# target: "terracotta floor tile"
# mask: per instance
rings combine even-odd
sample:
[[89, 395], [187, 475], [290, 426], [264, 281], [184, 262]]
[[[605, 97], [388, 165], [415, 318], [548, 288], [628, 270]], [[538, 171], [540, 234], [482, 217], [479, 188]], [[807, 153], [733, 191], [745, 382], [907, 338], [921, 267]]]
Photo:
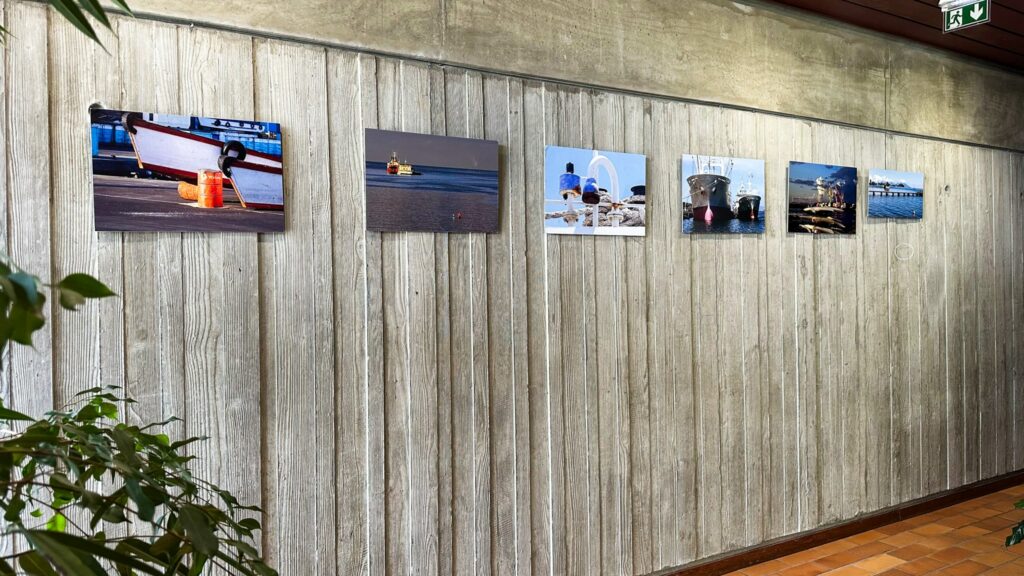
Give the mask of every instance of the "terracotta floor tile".
[[789, 567], [776, 573], [779, 576], [817, 576], [826, 572], [830, 569], [817, 563], [808, 563]]
[[878, 576], [914, 576], [909, 573], [903, 571], [897, 568], [891, 569], [884, 572]]
[[869, 576], [877, 573], [852, 566], [846, 566], [825, 573], [823, 576]]
[[955, 534], [970, 537], [976, 537], [988, 534], [992, 531], [975, 526], [968, 525], [959, 528], [951, 532], [950, 534]]
[[888, 553], [905, 561], [911, 560], [934, 553], [936, 551], [929, 547], [919, 544], [913, 544], [894, 550]]
[[1016, 560], [1018, 556], [1002, 550], [998, 550], [973, 556], [972, 560], [988, 565], [990, 567], [994, 567]]
[[853, 564], [861, 560], [888, 552], [893, 547], [877, 542], [873, 542], [818, 559], [817, 562], [832, 569], [835, 569], [849, 564]]
[[959, 528], [973, 523], [977, 520], [964, 514], [956, 515], [936, 520], [936, 523], [954, 528]]
[[953, 547], [958, 545], [966, 539], [962, 538], [954, 538], [944, 534], [943, 535], [923, 537], [919, 542], [920, 544], [936, 550]]
[[862, 533], [843, 539], [855, 545], [859, 545], [883, 539], [887, 537], [885, 533], [875, 530]]
[[940, 572], [944, 576], [973, 576], [988, 570], [990, 567], [980, 563], [969, 560], [944, 568]]
[[977, 553], [988, 552], [1003, 549], [1004, 547], [1002, 542], [992, 539], [982, 538], [962, 542], [957, 546], [971, 550]]
[[1003, 511], [985, 507], [981, 507], [965, 511], [964, 514], [976, 519], [982, 519], [991, 517], [1001, 513]]
[[881, 554], [861, 561], [854, 564], [854, 566], [876, 573], [884, 571], [898, 566], [904, 564], [904, 560], [887, 554]]
[[926, 538], [922, 535], [911, 532], [902, 532], [880, 540], [880, 542], [896, 547], [902, 547], [913, 544], [919, 543]]
[[985, 576], [1020, 576], [1022, 573], [1022, 567], [1015, 565], [1012, 562], [998, 567], [993, 568], [982, 573]]
[[923, 557], [901, 565], [899, 569], [914, 576], [918, 576], [932, 572], [948, 564], [930, 557]]
[[961, 561], [974, 555], [974, 551], [966, 548], [958, 547], [952, 547], [939, 550], [928, 556], [946, 564], [950, 564]]
[[923, 525], [912, 530], [912, 532], [926, 536], [938, 536], [952, 531], [951, 527], [933, 523]]

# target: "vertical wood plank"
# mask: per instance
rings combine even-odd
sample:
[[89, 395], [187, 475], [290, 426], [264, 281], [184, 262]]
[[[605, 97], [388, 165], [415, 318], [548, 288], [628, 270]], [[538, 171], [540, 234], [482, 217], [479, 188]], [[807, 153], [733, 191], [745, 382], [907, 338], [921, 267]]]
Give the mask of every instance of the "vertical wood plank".
[[[621, 319], [618, 296], [624, 281], [621, 257], [622, 238], [595, 238], [594, 268], [589, 270], [591, 291], [589, 297], [597, 301], [594, 332], [596, 339], [587, 349], [595, 358], [598, 393], [595, 423], [598, 428], [599, 450], [597, 462], [591, 464], [598, 467], [598, 487], [600, 503], [600, 574], [618, 574], [622, 572], [625, 561], [631, 564], [631, 559], [624, 558], [623, 549], [622, 510], [620, 506], [621, 479], [627, 477], [625, 471], [620, 469], [618, 459], [619, 431], [618, 424], [618, 387], [625, 384], [619, 377], [620, 349], [619, 327]], [[602, 150], [621, 151], [623, 146], [624, 113], [621, 95], [601, 95], [594, 98], [594, 148]]]
[[[85, 272], [96, 276], [116, 292], [121, 293], [120, 249], [121, 234], [95, 233], [91, 207], [93, 201], [90, 153], [82, 144], [91, 138], [88, 109], [93, 102], [101, 101], [108, 106], [117, 106], [119, 97], [116, 70], [117, 37], [112, 33], [105, 33], [102, 40], [111, 52], [106, 52], [83, 35], [62, 17], [50, 20], [49, 44], [52, 61], [63, 64], [50, 69], [50, 146], [53, 199], [52, 224], [57, 232], [52, 235], [53, 278], [58, 279], [75, 272]], [[76, 312], [68, 312], [55, 305], [51, 322], [53, 326], [54, 404], [61, 407], [72, 401], [74, 394], [99, 384], [123, 385], [122, 356], [110, 357], [103, 352], [122, 343], [121, 301], [111, 299], [91, 303]], [[103, 249], [110, 239], [117, 246], [116, 275], [101, 270]]]
[[323, 49], [261, 39], [255, 46], [256, 116], [281, 122], [284, 141], [284, 164], [298, 169], [286, 169], [284, 185], [288, 199], [286, 211], [286, 233], [260, 237], [259, 264], [262, 287], [260, 313], [264, 391], [265, 511], [268, 535], [264, 551], [276, 565], [307, 574], [333, 574], [336, 570], [335, 442], [334, 311], [331, 263], [331, 211], [326, 56]]
[[[487, 268], [487, 295], [486, 318], [489, 346], [488, 365], [490, 399], [491, 485], [491, 525], [493, 537], [493, 573], [499, 575], [515, 574], [517, 565], [516, 536], [517, 507], [516, 496], [516, 430], [513, 326], [511, 252], [510, 240], [511, 230], [510, 183], [508, 177], [500, 179], [499, 209], [501, 234], [486, 234]], [[509, 105], [509, 85], [507, 80], [489, 74], [483, 81], [484, 137], [499, 142], [501, 173], [506, 174], [508, 169]]]
[[[260, 456], [261, 452], [259, 324], [258, 305], [259, 279], [256, 234], [208, 233], [182, 234], [182, 287], [186, 295], [184, 311], [184, 363], [185, 409], [189, 417], [185, 424], [187, 436], [207, 436], [209, 440], [193, 445], [197, 471], [204, 477], [231, 491], [243, 502], [253, 504], [260, 502]], [[185, 114], [244, 119], [254, 118], [252, 67], [244, 67], [216, 84], [207, 81], [208, 70], [223, 58], [238, 62], [252, 62], [252, 41], [248, 37], [193, 28], [178, 28], [180, 106]]]
[[[184, 400], [184, 365], [182, 259], [181, 233], [134, 233], [124, 235], [124, 301], [126, 358], [126, 392], [140, 403], [132, 406], [134, 422], [162, 421], [173, 416], [188, 418]], [[122, 105], [125, 109], [149, 112], [180, 113], [177, 30], [174, 26], [137, 20], [123, 20], [119, 28], [119, 56], [123, 98]], [[171, 437], [180, 437], [185, 431], [178, 421], [167, 427]], [[154, 61], [159, 63], [160, 73], [150, 75]]]
[[[48, 97], [47, 30], [48, 11], [45, 5], [16, 2], [8, 6], [9, 35], [18, 40], [10, 42], [6, 71], [7, 157], [7, 244], [11, 260], [28, 273], [38, 276], [43, 283], [49, 282], [52, 276], [50, 211], [51, 207]], [[9, 349], [10, 389], [6, 402], [17, 410], [39, 418], [54, 407], [53, 352], [53, 325], [48, 323], [33, 335], [33, 347], [17, 346]], [[56, 299], [49, 299], [47, 315], [57, 306]]]
[[334, 288], [335, 324], [346, 328], [337, 331], [334, 346], [335, 359], [337, 440], [336, 477], [338, 528], [337, 541], [337, 569], [340, 574], [369, 575], [373, 551], [370, 546], [368, 526], [374, 521], [367, 512], [372, 487], [368, 482], [373, 455], [367, 451], [373, 416], [367, 413], [369, 372], [365, 360], [369, 352], [367, 344], [368, 332], [367, 247], [363, 194], [365, 164], [363, 160], [365, 107], [362, 93], [364, 85], [360, 77], [364, 71], [373, 80], [373, 68], [363, 69], [358, 55], [329, 49], [327, 53], [327, 94], [330, 154], [331, 211], [348, 216], [334, 219], [332, 239], [334, 248], [332, 264]]
[[547, 137], [545, 88], [541, 83], [523, 82], [523, 148], [525, 204], [525, 283], [527, 339], [524, 350], [528, 364], [529, 424], [530, 507], [531, 545], [528, 549], [532, 555], [531, 573], [538, 574], [552, 573], [554, 558], [552, 524], [554, 511], [551, 497], [554, 461], [552, 455], [551, 386], [547, 351], [552, 347], [549, 341], [548, 302], [547, 283], [548, 279], [546, 235], [543, 228], [544, 170], [544, 147]]

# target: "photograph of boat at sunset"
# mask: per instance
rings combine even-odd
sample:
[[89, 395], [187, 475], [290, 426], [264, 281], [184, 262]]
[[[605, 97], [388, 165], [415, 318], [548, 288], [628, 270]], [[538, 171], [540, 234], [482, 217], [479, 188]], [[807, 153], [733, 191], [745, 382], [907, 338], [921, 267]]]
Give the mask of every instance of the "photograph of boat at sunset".
[[644, 236], [646, 232], [646, 155], [554, 146], [547, 146], [545, 150], [545, 231], [549, 234]]
[[800, 162], [790, 162], [788, 180], [788, 229], [790, 233], [831, 234], [855, 234], [857, 222], [856, 214], [857, 200], [857, 168]]
[[277, 123], [179, 115], [145, 113], [95, 108], [90, 110], [95, 224], [97, 231], [234, 232], [282, 232], [285, 228], [281, 128]]
[[365, 130], [366, 230], [379, 231], [469, 232], [494, 233], [500, 230], [499, 208], [498, 143], [494, 141], [370, 129]]
[[682, 161], [682, 229], [685, 234], [757, 234], [765, 232], [765, 204], [764, 200], [765, 174], [764, 160], [696, 155], [684, 155]]
[[869, 173], [868, 188], [868, 218], [879, 218], [921, 219], [923, 215], [924, 174], [920, 173], [889, 170], [872, 169]]

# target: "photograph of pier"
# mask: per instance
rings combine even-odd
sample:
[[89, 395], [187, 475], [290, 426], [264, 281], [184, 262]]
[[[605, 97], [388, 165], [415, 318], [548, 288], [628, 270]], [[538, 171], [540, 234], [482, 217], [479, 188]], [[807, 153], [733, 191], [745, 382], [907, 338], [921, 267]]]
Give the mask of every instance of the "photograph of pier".
[[545, 232], [555, 234], [643, 236], [646, 232], [646, 155], [553, 146], [547, 146], [545, 150]]
[[835, 234], [856, 234], [857, 168], [799, 162], [790, 162], [788, 180], [788, 231], [792, 233]]
[[725, 234], [763, 234], [765, 227], [765, 167], [764, 160], [696, 155], [684, 155], [682, 159], [682, 231], [686, 234], [696, 233]]
[[869, 173], [868, 190], [868, 216], [874, 218], [922, 219], [923, 215], [924, 174], [920, 173], [889, 170], [872, 169]]
[[102, 109], [90, 110], [91, 128], [95, 229], [99, 231], [234, 232], [281, 232], [285, 228], [281, 129], [277, 123]]
[[474, 232], [494, 233], [500, 230], [499, 207], [499, 166], [498, 143], [494, 141], [370, 129], [365, 130], [365, 146], [366, 227], [370, 231]]

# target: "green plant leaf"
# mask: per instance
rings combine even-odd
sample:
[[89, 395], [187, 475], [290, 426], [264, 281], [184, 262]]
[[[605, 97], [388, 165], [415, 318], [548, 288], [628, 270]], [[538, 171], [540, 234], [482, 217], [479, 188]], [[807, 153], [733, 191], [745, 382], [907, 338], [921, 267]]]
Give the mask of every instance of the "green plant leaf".
[[[155, 576], [161, 576], [161, 572], [155, 568], [136, 558], [85, 538], [69, 534], [54, 533], [31, 531], [25, 535], [31, 534], [36, 538], [42, 537], [52, 547], [105, 559], [122, 566]], [[68, 572], [77, 576], [79, 572]], [[106, 574], [102, 570], [99, 574]]]
[[24, 414], [5, 407], [0, 402], [0, 420], [11, 421], [31, 421], [34, 419]]
[[46, 524], [46, 530], [53, 532], [65, 532], [67, 520], [63, 514], [58, 512], [51, 517]]
[[108, 287], [97, 279], [87, 274], [79, 273], [75, 273], [65, 277], [58, 285], [62, 289], [68, 289], [77, 293], [86, 298], [101, 298], [115, 296], [115, 293]]
[[78, 307], [86, 302], [86, 298], [80, 294], [70, 289], [59, 289], [59, 302], [62, 308], [72, 311], [77, 311]]
[[63, 16], [82, 33], [94, 41], [100, 43], [98, 36], [86, 17], [73, 0], [49, 0], [50, 4]]
[[207, 517], [201, 510], [190, 504], [184, 504], [180, 512], [180, 520], [196, 551], [207, 556], [213, 556], [217, 553], [219, 546], [218, 540], [208, 523]]
[[55, 566], [67, 575], [83, 576], [91, 574], [97, 576], [104, 576], [105, 572], [99, 564], [92, 558], [86, 558], [79, 554], [75, 550], [64, 543], [53, 538], [51, 533], [39, 531], [28, 531], [23, 534], [31, 545], [42, 554]]
[[19, 557], [19, 564], [26, 573], [32, 576], [57, 576], [57, 574], [53, 569], [48, 561], [37, 551], [31, 551]]
[[109, 20], [101, 4], [96, 0], [79, 0], [82, 7], [102, 24], [109, 29], [111, 28]]

